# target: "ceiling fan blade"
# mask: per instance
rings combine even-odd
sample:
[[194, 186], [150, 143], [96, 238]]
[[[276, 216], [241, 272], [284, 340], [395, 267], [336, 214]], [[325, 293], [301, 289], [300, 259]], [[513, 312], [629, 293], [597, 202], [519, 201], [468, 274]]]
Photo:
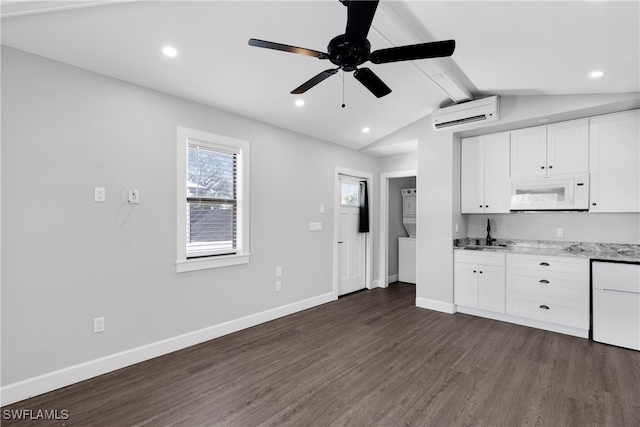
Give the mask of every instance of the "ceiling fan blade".
[[412, 60], [452, 56], [455, 49], [455, 40], [441, 41], [402, 46], [378, 50], [370, 53], [370, 61], [375, 64]]
[[300, 94], [304, 93], [316, 85], [338, 72], [339, 68], [333, 69], [326, 70], [320, 73], [301, 85], [297, 88], [292, 91], [291, 90], [291, 94]]
[[272, 42], [251, 38], [248, 43], [251, 46], [259, 47], [283, 51], [298, 54], [314, 57], [321, 59], [328, 59], [328, 54], [322, 52], [304, 48]]
[[376, 9], [378, 4], [378, 0], [372, 1], [367, 1], [353, 0], [348, 3], [348, 16], [345, 34], [344, 37], [345, 42], [352, 42], [365, 40], [369, 32]]
[[354, 77], [364, 85], [368, 89], [378, 98], [382, 97], [390, 93], [391, 89], [372, 71], [368, 68], [361, 68], [354, 71]]

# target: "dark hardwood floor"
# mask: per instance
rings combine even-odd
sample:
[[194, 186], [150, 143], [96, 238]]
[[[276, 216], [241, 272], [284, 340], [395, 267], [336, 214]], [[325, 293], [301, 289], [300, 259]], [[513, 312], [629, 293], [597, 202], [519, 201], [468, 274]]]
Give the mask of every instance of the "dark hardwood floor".
[[461, 314], [449, 315], [415, 307], [415, 286], [396, 282], [388, 288], [356, 293], [305, 311], [11, 405], [2, 410], [20, 409], [68, 411], [69, 419], [56, 421], [15, 421], [2, 419], [2, 425], [129, 426], [527, 426], [640, 426], [640, 352], [604, 345], [583, 339]]

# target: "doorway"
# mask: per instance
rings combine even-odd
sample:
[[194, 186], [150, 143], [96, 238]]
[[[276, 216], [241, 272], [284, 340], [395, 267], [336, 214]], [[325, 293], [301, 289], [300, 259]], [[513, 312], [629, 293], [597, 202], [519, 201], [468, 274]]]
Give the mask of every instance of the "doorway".
[[[336, 168], [336, 181], [334, 201], [334, 290], [335, 298], [358, 290], [371, 288], [371, 238], [370, 233], [359, 233], [360, 209], [360, 185], [362, 181], [367, 182], [369, 203], [371, 203], [371, 184], [373, 176], [369, 173], [341, 168]], [[369, 222], [371, 222], [371, 212], [369, 212]]]
[[402, 198], [400, 192], [400, 186], [413, 184], [417, 178], [417, 170], [409, 170], [383, 173], [381, 174], [380, 213], [380, 242], [379, 255], [380, 287], [386, 287], [391, 283], [398, 280], [398, 239], [404, 233], [402, 229]]

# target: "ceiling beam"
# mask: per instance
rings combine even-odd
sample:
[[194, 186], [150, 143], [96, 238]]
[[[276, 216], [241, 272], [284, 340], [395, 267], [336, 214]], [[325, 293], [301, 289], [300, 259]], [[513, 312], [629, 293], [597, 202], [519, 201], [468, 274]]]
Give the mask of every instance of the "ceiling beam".
[[[372, 28], [377, 32], [393, 46], [401, 46], [436, 41], [400, 2], [380, 2]], [[430, 59], [411, 62], [416, 67], [448, 96], [454, 103], [472, 100], [473, 96], [470, 92], [441, 59]]]
[[57, 1], [11, 0], [0, 1], [0, 15], [2, 18], [51, 12], [96, 6], [100, 6], [127, 2], [136, 1], [138, 0], [85, 0], [65, 1], [61, 0]]

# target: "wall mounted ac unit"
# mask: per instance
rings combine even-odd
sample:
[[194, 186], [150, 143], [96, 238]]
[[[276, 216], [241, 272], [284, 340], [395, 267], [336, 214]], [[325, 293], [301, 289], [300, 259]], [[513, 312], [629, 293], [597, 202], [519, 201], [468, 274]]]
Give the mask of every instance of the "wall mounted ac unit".
[[493, 96], [485, 98], [454, 105], [433, 111], [432, 116], [432, 126], [436, 131], [445, 129], [450, 130], [463, 125], [476, 122], [490, 122], [499, 120], [499, 96]]

